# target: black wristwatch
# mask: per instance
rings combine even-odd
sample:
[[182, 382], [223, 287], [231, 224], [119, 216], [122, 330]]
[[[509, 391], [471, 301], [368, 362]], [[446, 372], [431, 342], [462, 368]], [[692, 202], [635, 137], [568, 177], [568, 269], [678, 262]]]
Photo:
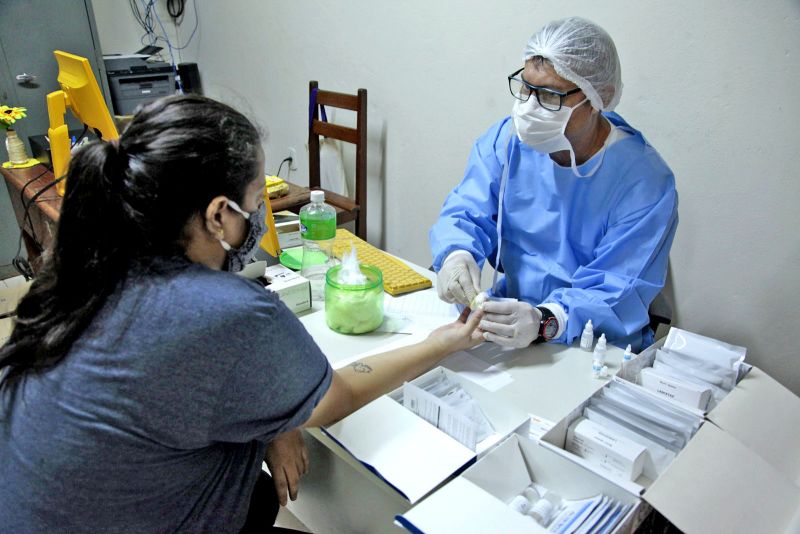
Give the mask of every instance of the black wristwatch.
[[539, 336], [536, 341], [541, 342], [546, 342], [555, 338], [559, 330], [559, 323], [552, 311], [545, 307], [538, 306], [536, 307], [541, 313], [541, 317], [539, 329]]

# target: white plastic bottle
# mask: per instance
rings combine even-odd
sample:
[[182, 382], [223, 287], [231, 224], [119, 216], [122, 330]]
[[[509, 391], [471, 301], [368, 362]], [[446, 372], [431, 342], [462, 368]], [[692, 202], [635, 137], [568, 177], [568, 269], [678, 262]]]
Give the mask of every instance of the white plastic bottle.
[[310, 193], [311, 204], [304, 205], [299, 214], [301, 234], [303, 241], [303, 252], [301, 268], [301, 275], [310, 281], [313, 300], [324, 300], [325, 276], [329, 268], [335, 264], [332, 247], [336, 232], [336, 210], [331, 206], [324, 203], [325, 195], [324, 191], [315, 190]]
[[601, 365], [605, 363], [605, 357], [607, 349], [607, 344], [605, 334], [601, 334], [601, 335], [594, 349], [593, 356], [593, 360], [600, 362]]
[[580, 339], [580, 348], [588, 352], [592, 352], [592, 346], [594, 341], [593, 328], [592, 322], [590, 318], [586, 323]]
[[551, 519], [553, 514], [554, 506], [552, 502], [545, 498], [542, 498], [535, 503], [528, 511], [528, 515], [530, 516], [538, 523], [542, 526], [547, 526]]
[[623, 361], [627, 362], [632, 360], [633, 358], [632, 352], [632, 348], [631, 344], [628, 344], [623, 355]]

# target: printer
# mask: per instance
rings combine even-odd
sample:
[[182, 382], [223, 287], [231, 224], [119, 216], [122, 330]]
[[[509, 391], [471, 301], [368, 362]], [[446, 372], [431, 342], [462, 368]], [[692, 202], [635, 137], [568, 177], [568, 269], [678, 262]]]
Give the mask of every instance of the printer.
[[131, 115], [139, 105], [147, 103], [163, 96], [175, 94], [175, 74], [171, 64], [164, 62], [148, 62], [149, 55], [143, 54], [128, 54], [126, 55], [107, 55], [103, 56], [110, 89], [113, 108], [116, 115]]

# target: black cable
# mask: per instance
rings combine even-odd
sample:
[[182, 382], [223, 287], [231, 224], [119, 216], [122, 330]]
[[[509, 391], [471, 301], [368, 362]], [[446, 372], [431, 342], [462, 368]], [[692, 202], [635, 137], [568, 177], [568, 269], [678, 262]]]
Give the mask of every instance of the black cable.
[[184, 0], [167, 0], [166, 6], [169, 15], [174, 19], [178, 19], [183, 15], [185, 6]]
[[[32, 197], [32, 201], [26, 205], [24, 198], [24, 191], [33, 183], [49, 171], [47, 169], [36, 176], [28, 180], [21, 189], [20, 194], [21, 203], [24, 208], [24, 212], [22, 220], [23, 225], [20, 229], [20, 234], [18, 242], [18, 247], [15, 256], [12, 260], [12, 266], [29, 281], [33, 276], [33, 272], [27, 260], [21, 257], [21, 250], [23, 238], [25, 221], [29, 222], [32, 231], [35, 236], [35, 232], [29, 212], [29, 207], [38, 196], [39, 191]], [[41, 246], [34, 236], [34, 242], [41, 250]], [[49, 185], [42, 189], [45, 190], [51, 186]]]
[[35, 177], [27, 181], [23, 186], [20, 191], [20, 202], [23, 207], [24, 211], [23, 220], [23, 228], [27, 218], [27, 220], [31, 228], [33, 240], [38, 243], [38, 240], [36, 235], [33, 226], [32, 220], [26, 208], [24, 193], [28, 186], [29, 186], [47, 173], [47, 169], [43, 171]]
[[280, 176], [280, 173], [284, 163], [288, 162], [287, 161], [291, 163], [294, 159], [291, 157], [285, 157], [281, 162], [275, 175], [276, 176]]
[[88, 125], [84, 125], [84, 127], [81, 133], [71, 145], [70, 147], [71, 149], [78, 145], [88, 132]]

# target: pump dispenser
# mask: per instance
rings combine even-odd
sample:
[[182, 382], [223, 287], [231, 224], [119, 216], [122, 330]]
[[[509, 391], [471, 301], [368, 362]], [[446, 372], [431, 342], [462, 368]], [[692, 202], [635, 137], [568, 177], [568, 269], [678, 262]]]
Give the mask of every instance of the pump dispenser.
[[593, 326], [590, 318], [586, 323], [581, 336], [580, 343], [580, 348], [588, 352], [592, 352], [592, 346], [594, 341]]

